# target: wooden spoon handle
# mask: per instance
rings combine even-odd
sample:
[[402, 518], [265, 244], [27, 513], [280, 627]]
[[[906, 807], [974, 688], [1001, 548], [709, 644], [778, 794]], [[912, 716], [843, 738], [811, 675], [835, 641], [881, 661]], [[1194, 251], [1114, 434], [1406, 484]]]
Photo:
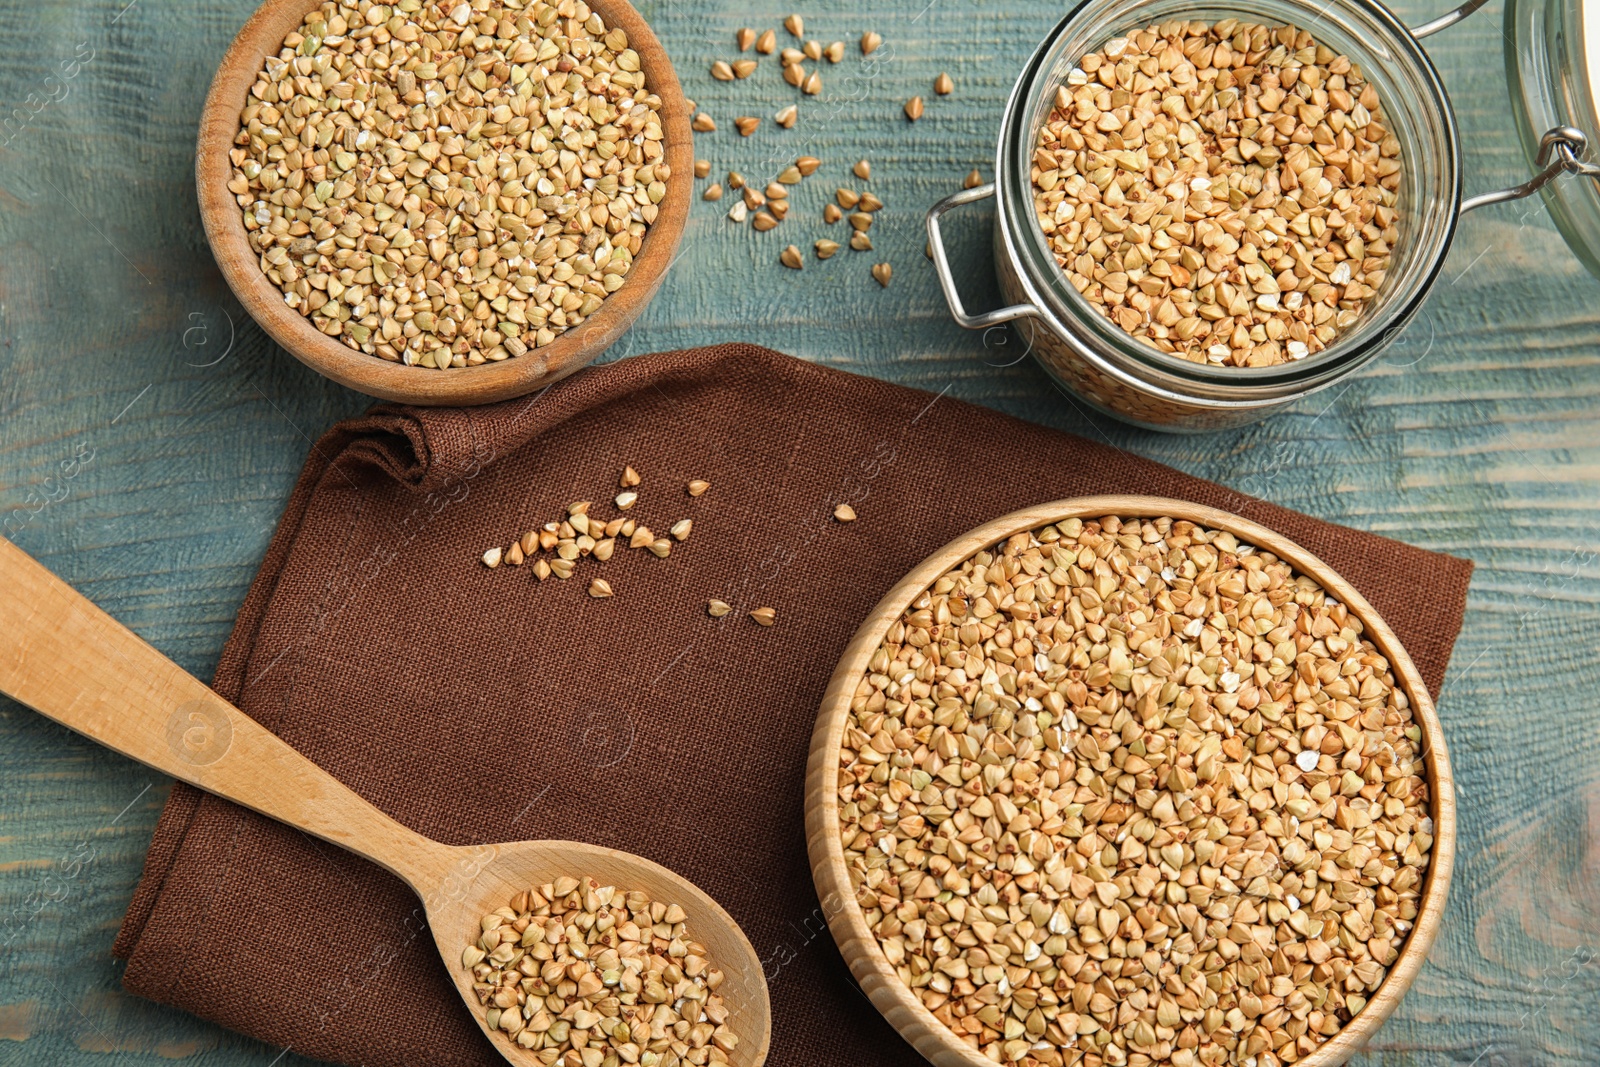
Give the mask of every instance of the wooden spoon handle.
[[448, 861], [449, 850], [394, 821], [161, 654], [4, 538], [0, 538], [0, 692], [105, 746], [191, 784], [327, 840], [390, 869], [416, 887], [432, 885]]

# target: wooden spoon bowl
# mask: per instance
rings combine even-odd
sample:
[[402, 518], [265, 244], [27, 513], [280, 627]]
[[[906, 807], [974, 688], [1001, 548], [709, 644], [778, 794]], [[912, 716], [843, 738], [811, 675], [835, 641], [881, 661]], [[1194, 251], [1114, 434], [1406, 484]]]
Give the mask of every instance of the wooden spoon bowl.
[[729, 1060], [737, 1067], [761, 1067], [772, 1037], [770, 1003], [760, 959], [732, 917], [694, 884], [660, 865], [626, 852], [578, 842], [538, 841], [448, 847], [394, 821], [134, 635], [5, 539], [0, 538], [0, 618], [5, 620], [5, 641], [0, 643], [0, 692], [97, 742], [172, 776], [331, 842], [377, 863], [406, 881], [422, 900], [440, 955], [473, 1017], [505, 1058], [522, 1067], [542, 1067], [534, 1053], [517, 1045], [501, 1030], [490, 1031], [462, 960], [463, 951], [480, 936], [480, 920], [523, 890], [569, 875], [648, 894], [653, 901], [682, 906], [689, 936], [707, 947], [711, 964], [726, 975], [718, 990], [729, 1007], [729, 1027], [740, 1039]]
[[1421, 967], [1441, 922], [1452, 871], [1455, 842], [1455, 808], [1451, 773], [1444, 735], [1426, 686], [1394, 633], [1364, 598], [1337, 573], [1301, 547], [1263, 526], [1213, 508], [1176, 500], [1134, 496], [1105, 496], [1057, 501], [1018, 511], [984, 524], [944, 546], [915, 568], [878, 603], [851, 640], [832, 677], [815, 726], [807, 773], [806, 830], [813, 877], [831, 931], [850, 970], [870, 1000], [911, 1045], [938, 1067], [993, 1067], [993, 1063], [936, 1018], [889, 964], [858, 903], [839, 834], [838, 791], [841, 743], [855, 692], [886, 633], [912, 602], [945, 573], [978, 552], [1017, 534], [1074, 517], [1088, 519], [1106, 516], [1185, 519], [1212, 529], [1228, 531], [1244, 542], [1272, 552], [1347, 606], [1363, 622], [1366, 636], [1388, 660], [1420, 726], [1435, 832], [1431, 857], [1414, 925], [1383, 983], [1350, 1022], [1297, 1064], [1301, 1067], [1333, 1067], [1360, 1050], [1396, 1006]]
[[507, 399], [539, 389], [589, 364], [625, 332], [653, 297], [674, 258], [688, 218], [691, 196], [693, 151], [689, 108], [668, 57], [648, 24], [626, 0], [586, 0], [611, 28], [623, 28], [638, 55], [648, 90], [660, 97], [666, 161], [673, 171], [663, 201], [623, 286], [606, 298], [595, 314], [548, 345], [502, 361], [445, 370], [407, 366], [360, 352], [317, 330], [303, 315], [285, 304], [283, 293], [261, 272], [258, 255], [249, 245], [241, 208], [227, 186], [233, 174], [229, 154], [249, 92], [268, 55], [276, 55], [285, 39], [322, 0], [266, 0], [238, 33], [216, 72], [201, 115], [196, 158], [196, 184], [203, 226], [220, 270], [239, 302], [281, 347], [320, 373], [348, 387], [384, 399], [421, 405], [471, 405]]
[[741, 1040], [729, 1059], [737, 1066], [761, 1067], [770, 1045], [771, 1017], [766, 985], [759, 958], [737, 924], [715, 901], [688, 880], [642, 857], [608, 848], [572, 841], [528, 841], [485, 846], [440, 847], [449, 860], [432, 896], [421, 893], [438, 948], [459, 991], [480, 1027], [509, 1061], [534, 1065], [533, 1055], [515, 1044], [503, 1031], [489, 1029], [473, 988], [472, 975], [461, 966], [462, 950], [479, 938], [481, 917], [505, 906], [515, 893], [569, 875], [590, 878], [625, 891], [641, 890], [654, 901], [679, 904], [687, 914], [686, 925], [690, 937], [707, 947], [712, 965], [723, 970], [725, 977], [718, 989], [729, 1009], [728, 1026]]

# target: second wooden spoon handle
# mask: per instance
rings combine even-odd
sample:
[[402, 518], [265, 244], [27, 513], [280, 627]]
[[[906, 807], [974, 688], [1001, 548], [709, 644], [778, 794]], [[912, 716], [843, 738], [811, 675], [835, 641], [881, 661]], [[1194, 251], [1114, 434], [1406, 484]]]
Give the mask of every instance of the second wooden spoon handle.
[[381, 864], [420, 889], [433, 884], [449, 850], [394, 821], [125, 628], [6, 539], [0, 537], [0, 692], [105, 746], [184, 781], [327, 840]]

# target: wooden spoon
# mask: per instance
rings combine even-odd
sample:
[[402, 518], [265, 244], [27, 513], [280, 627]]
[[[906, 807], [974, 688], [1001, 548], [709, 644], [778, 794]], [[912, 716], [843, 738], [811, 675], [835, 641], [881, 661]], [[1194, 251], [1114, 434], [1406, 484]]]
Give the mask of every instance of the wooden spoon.
[[707, 946], [712, 964], [726, 974], [720, 990], [730, 1009], [728, 1024], [740, 1040], [729, 1059], [738, 1067], [759, 1067], [768, 1055], [771, 1031], [770, 1006], [761, 961], [733, 919], [696, 885], [651, 861], [617, 850], [570, 841], [533, 841], [475, 846], [448, 846], [420, 835], [384, 814], [122, 626], [7, 540], [0, 539], [0, 691], [78, 733], [149, 766], [363, 856], [404, 879], [422, 900], [439, 951], [472, 1016], [507, 1060], [528, 1067], [541, 1067], [533, 1053], [518, 1046], [501, 1030], [490, 1031], [462, 963], [463, 950], [480, 935], [480, 918], [506, 905], [514, 894], [564, 875], [590, 877], [625, 890], [643, 890], [654, 900], [683, 907], [690, 936]]

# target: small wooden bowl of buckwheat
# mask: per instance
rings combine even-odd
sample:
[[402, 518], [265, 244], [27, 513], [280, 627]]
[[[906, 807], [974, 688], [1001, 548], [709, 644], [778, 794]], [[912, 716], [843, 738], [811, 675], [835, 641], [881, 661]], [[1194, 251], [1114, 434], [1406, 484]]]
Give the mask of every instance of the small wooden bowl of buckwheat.
[[1266, 528], [1212, 508], [1154, 497], [1112, 496], [1053, 502], [999, 518], [944, 546], [889, 592], [855, 635], [832, 678], [815, 729], [807, 777], [807, 837], [814, 878], [832, 933], [861, 988], [908, 1042], [939, 1067], [1110, 1065], [1337, 1065], [1359, 1049], [1393, 1009], [1423, 963], [1443, 912], [1454, 856], [1454, 800], [1445, 742], [1428, 693], [1396, 637], [1358, 592], [1314, 556]]
[[628, 328], [652, 297], [674, 257], [689, 211], [692, 151], [688, 108], [668, 58], [643, 18], [624, 0], [268, 0], [242, 28], [217, 70], [201, 120], [196, 166], [198, 196], [207, 237], [226, 281], [251, 316], [292, 355], [341, 384], [384, 399], [430, 405], [486, 403], [525, 394], [588, 364]]

